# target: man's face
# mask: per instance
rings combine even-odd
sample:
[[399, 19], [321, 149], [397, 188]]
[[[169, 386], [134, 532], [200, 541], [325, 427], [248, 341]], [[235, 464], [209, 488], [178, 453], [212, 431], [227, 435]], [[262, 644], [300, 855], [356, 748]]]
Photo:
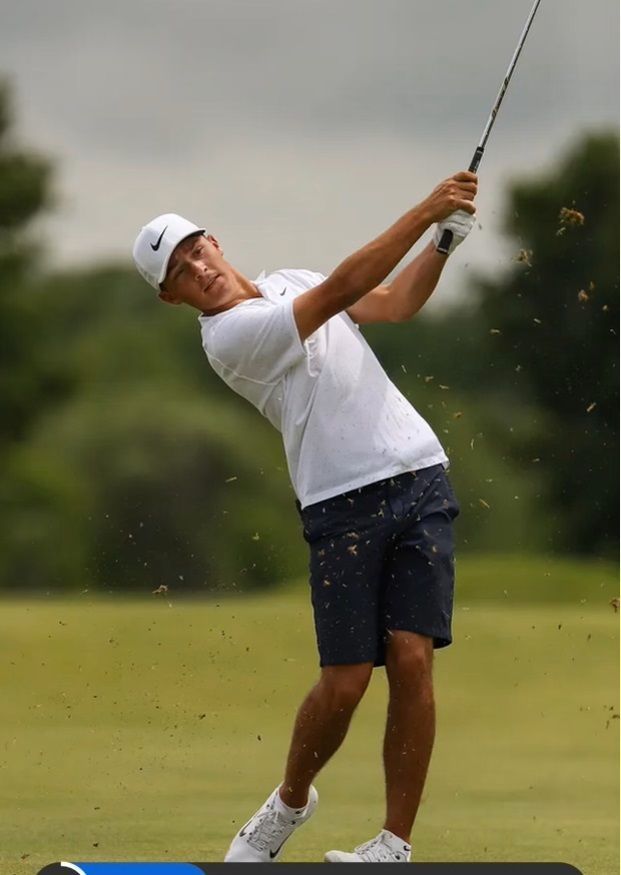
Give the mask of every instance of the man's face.
[[214, 237], [200, 234], [187, 238], [176, 247], [170, 259], [167, 271], [159, 296], [164, 301], [174, 304], [185, 303], [204, 312], [216, 309], [229, 301], [234, 295], [237, 283], [230, 266], [224, 259], [219, 243]]

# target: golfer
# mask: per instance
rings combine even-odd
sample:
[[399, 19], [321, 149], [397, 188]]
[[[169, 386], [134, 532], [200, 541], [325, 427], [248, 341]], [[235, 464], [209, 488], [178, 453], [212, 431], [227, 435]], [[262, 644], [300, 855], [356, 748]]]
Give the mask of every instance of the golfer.
[[[325, 855], [326, 862], [409, 862], [411, 834], [427, 772], [434, 738], [433, 649], [450, 645], [454, 579], [452, 521], [460, 511], [445, 471], [449, 461], [431, 428], [389, 379], [357, 326], [370, 323], [407, 321], [420, 310], [434, 290], [448, 258], [435, 250], [445, 228], [454, 233], [450, 252], [463, 241], [473, 227], [477, 176], [463, 171], [443, 182], [382, 234], [344, 260], [328, 277], [308, 270], [281, 269], [251, 281], [226, 260], [220, 242], [202, 228], [175, 214], [161, 215], [142, 228], [132, 250], [136, 266], [164, 302], [198, 309], [203, 348], [212, 368], [235, 391], [252, 403], [281, 433], [304, 536], [310, 550], [310, 585], [320, 663], [320, 677], [299, 708], [282, 781], [233, 839], [225, 858], [227, 862], [275, 862], [293, 832], [311, 817], [319, 799], [312, 781], [344, 741], [353, 713], [366, 690], [374, 667], [385, 666], [390, 691], [384, 746], [386, 818], [379, 834], [350, 851], [331, 850]], [[436, 223], [434, 239], [390, 281], [386, 278], [426, 230]]]

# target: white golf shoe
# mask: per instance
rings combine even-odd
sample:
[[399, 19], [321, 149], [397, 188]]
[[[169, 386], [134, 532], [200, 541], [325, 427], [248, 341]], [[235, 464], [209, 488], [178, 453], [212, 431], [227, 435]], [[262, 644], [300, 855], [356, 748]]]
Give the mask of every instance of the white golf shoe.
[[224, 862], [241, 862], [270, 863], [277, 862], [282, 853], [284, 845], [295, 830], [309, 819], [317, 806], [318, 798], [317, 790], [311, 785], [306, 807], [293, 810], [289, 815], [278, 804], [279, 787], [276, 788], [263, 805], [242, 828], [234, 838], [225, 857]]
[[355, 848], [354, 852], [346, 852], [335, 850], [327, 852], [324, 859], [329, 863], [355, 863], [359, 862], [382, 863], [405, 863], [410, 861], [411, 845], [387, 830], [382, 830], [375, 838]]

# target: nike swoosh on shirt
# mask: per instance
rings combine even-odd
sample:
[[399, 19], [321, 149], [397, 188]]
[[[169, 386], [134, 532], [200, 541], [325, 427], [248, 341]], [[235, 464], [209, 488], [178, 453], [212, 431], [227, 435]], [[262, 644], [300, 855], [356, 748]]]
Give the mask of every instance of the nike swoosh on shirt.
[[167, 229], [168, 225], [166, 225], [162, 231], [156, 243], [157, 244], [150, 244], [153, 251], [157, 251], [159, 248], [164, 234]]
[[286, 293], [287, 289], [287, 287], [286, 287], [279, 293], [281, 297], [282, 296]]

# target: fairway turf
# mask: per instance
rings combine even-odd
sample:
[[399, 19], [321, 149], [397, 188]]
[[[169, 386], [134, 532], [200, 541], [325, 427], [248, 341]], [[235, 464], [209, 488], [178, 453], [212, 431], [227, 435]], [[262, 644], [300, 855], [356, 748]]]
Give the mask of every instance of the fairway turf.
[[[0, 773], [0, 870], [3, 875], [29, 875], [53, 860], [135, 860], [220, 861], [233, 835], [280, 781], [295, 710], [318, 673], [310, 609], [304, 585], [258, 597], [179, 600], [169, 595], [128, 600], [84, 594], [71, 600], [6, 600], [1, 604], [3, 665]], [[566, 861], [589, 875], [618, 873], [618, 619], [603, 594], [600, 568], [584, 584], [588, 597], [561, 604], [459, 599], [455, 614], [455, 645], [436, 654], [435, 673], [439, 723], [436, 747], [413, 842], [414, 861]], [[383, 823], [381, 751], [386, 693], [384, 672], [378, 668], [342, 748], [316, 781], [320, 796], [318, 812], [289, 843], [283, 861], [320, 861], [328, 848], [348, 848], [375, 835]]]

